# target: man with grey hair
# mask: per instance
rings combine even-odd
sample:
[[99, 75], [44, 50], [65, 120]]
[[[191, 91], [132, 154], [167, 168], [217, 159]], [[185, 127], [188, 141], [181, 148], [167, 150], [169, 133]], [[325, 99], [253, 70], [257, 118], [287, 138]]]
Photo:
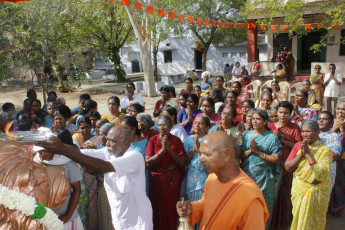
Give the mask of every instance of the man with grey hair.
[[96, 150], [92, 149], [86, 149], [80, 150], [73, 146], [69, 146], [65, 145], [56, 138], [51, 138], [49, 141], [36, 143], [36, 145], [42, 146], [47, 150], [56, 154], [61, 154], [66, 156], [88, 169], [98, 173], [104, 173], [104, 186], [106, 190], [111, 210], [113, 225], [115, 229], [122, 229], [145, 230], [153, 229], [152, 218], [152, 209], [151, 204], [145, 193], [145, 162], [141, 153], [130, 147], [132, 134], [131, 130], [125, 126], [119, 125], [110, 129], [107, 136], [106, 148]]

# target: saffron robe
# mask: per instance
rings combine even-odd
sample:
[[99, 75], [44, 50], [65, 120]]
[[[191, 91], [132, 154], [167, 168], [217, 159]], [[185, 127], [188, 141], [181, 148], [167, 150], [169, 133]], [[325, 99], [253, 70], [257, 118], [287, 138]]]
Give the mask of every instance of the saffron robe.
[[201, 220], [200, 229], [204, 230], [219, 229], [227, 229], [231, 230], [238, 229], [252, 229], [261, 230], [265, 229], [265, 224], [269, 216], [265, 201], [261, 191], [254, 181], [241, 170], [240, 174], [232, 180], [226, 183], [221, 183], [215, 174], [210, 174], [206, 182], [205, 187], [204, 194], [201, 200], [192, 203], [193, 211], [190, 216], [190, 222], [193, 226]]

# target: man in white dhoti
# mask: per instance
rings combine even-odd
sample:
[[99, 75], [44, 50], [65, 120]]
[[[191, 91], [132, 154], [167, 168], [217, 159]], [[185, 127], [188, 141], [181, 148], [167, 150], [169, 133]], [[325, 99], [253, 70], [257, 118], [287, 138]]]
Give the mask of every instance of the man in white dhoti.
[[65, 145], [56, 138], [52, 138], [48, 141], [35, 143], [35, 144], [43, 147], [47, 150], [57, 154], [61, 154], [66, 156], [90, 170], [99, 173], [104, 173], [104, 184], [107, 194], [111, 210], [113, 224], [115, 229], [148, 230], [153, 229], [152, 216], [152, 209], [151, 204], [145, 193], [145, 163], [142, 154], [130, 147], [132, 133], [127, 127], [119, 125], [111, 129], [107, 136], [107, 148], [96, 150], [90, 149], [80, 150], [76, 147]]

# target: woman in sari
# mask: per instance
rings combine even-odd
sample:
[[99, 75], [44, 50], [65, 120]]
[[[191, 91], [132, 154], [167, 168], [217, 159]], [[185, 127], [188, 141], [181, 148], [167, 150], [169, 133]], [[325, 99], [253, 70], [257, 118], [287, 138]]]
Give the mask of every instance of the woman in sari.
[[308, 93], [308, 105], [313, 108], [317, 111], [321, 111], [322, 109], [322, 108], [319, 103], [316, 99], [316, 91], [311, 88], [311, 84], [309, 80], [305, 79], [307, 80], [303, 80], [302, 85], [303, 83], [303, 89], [305, 89]]
[[244, 137], [242, 150], [243, 154], [243, 169], [257, 184], [260, 188], [265, 199], [270, 216], [266, 223], [266, 229], [269, 229], [273, 212], [273, 208], [281, 181], [283, 173], [281, 162], [282, 146], [277, 136], [267, 128], [269, 118], [267, 113], [262, 110], [255, 110], [252, 120], [253, 130], [249, 130]]
[[158, 132], [151, 128], [155, 125], [154, 121], [152, 121], [152, 119], [151, 115], [145, 113], [141, 113], [137, 115], [138, 127], [141, 131], [141, 136], [149, 141], [150, 138], [158, 134]]
[[219, 130], [224, 131], [230, 136], [234, 139], [234, 145], [236, 153], [236, 158], [238, 159], [240, 158], [241, 150], [243, 142], [241, 132], [238, 131], [238, 126], [237, 128], [234, 124], [237, 114], [236, 110], [233, 107], [226, 105], [221, 114], [221, 124], [213, 126], [210, 130], [209, 133]]
[[286, 101], [286, 97], [285, 96], [280, 90], [280, 89], [279, 85], [277, 81], [272, 81], [271, 84], [273, 100], [271, 107], [275, 107], [279, 105], [278, 104], [282, 101]]
[[342, 102], [337, 105], [336, 114], [336, 119], [334, 120], [334, 124], [332, 130], [337, 133], [340, 139], [342, 147], [342, 154], [341, 159], [336, 162], [337, 166], [336, 173], [336, 178], [333, 190], [331, 194], [331, 198], [330, 203], [329, 210], [332, 215], [339, 216], [345, 207], [345, 163], [344, 159], [345, 145], [345, 102]]
[[218, 111], [218, 113], [220, 116], [222, 112], [225, 107], [225, 106], [229, 106], [233, 107], [236, 111], [237, 112], [237, 116], [235, 122], [237, 124], [242, 122], [242, 116], [243, 112], [242, 110], [242, 106], [238, 101], [238, 95], [237, 91], [231, 90], [227, 95], [225, 104], [220, 107]]
[[268, 112], [271, 108], [271, 107], [273, 100], [272, 94], [268, 93], [263, 93], [261, 98], [259, 107], [256, 109], [261, 110], [262, 110], [266, 112]]
[[[200, 116], [205, 116], [209, 118], [210, 122], [210, 128], [214, 126], [219, 120], [221, 116], [217, 113], [215, 113], [215, 108], [214, 110], [215, 104], [215, 103], [213, 99], [209, 97], [207, 98], [205, 98], [204, 102], [203, 100], [202, 109], [203, 113], [198, 114], [197, 117]], [[194, 130], [193, 130], [195, 123], [195, 118], [193, 124], [191, 132], [191, 134], [194, 134]]]
[[[96, 175], [94, 172], [86, 170], [84, 167], [81, 167], [81, 172], [83, 177], [82, 184], [82, 195], [81, 193], [78, 209], [83, 223], [87, 225], [91, 229], [97, 229], [97, 222], [98, 224], [97, 215], [97, 182]], [[79, 132], [75, 133], [72, 137], [75, 144], [80, 148], [88, 149], [93, 146], [88, 142], [92, 137], [91, 132], [91, 122], [89, 118], [84, 116], [79, 118], [78, 129]], [[86, 184], [86, 190], [84, 186], [85, 186]], [[86, 218], [88, 220], [85, 222]]]
[[110, 96], [108, 99], [108, 107], [109, 113], [107, 113], [100, 118], [104, 119], [108, 119], [107, 120], [115, 125], [119, 125], [121, 123], [122, 119], [125, 115], [119, 111], [120, 105], [120, 101], [118, 97], [116, 96]]
[[214, 88], [210, 93], [209, 97], [213, 99], [215, 102], [215, 106], [214, 110], [217, 114], [219, 109], [224, 103], [224, 100], [221, 90], [217, 88]]
[[[187, 200], [192, 202], [200, 200], [202, 198], [204, 191], [204, 186], [208, 175], [203, 165], [199, 160], [200, 152], [199, 154], [200, 143], [207, 134], [207, 132], [210, 126], [210, 121], [208, 117], [201, 115], [196, 118], [193, 129], [195, 134], [188, 137], [184, 145], [185, 150], [187, 154], [187, 167], [186, 188]], [[198, 225], [193, 229], [199, 229]]]
[[51, 128], [52, 132], [54, 132], [60, 130], [66, 129], [72, 134], [74, 134], [78, 128], [77, 126], [71, 123], [67, 124], [68, 121], [71, 117], [72, 116], [71, 111], [69, 107], [65, 105], [62, 105], [58, 107], [54, 114], [54, 123]]
[[187, 107], [186, 109], [182, 109], [180, 115], [177, 119], [178, 123], [185, 128], [186, 131], [189, 136], [191, 131], [191, 130], [195, 117], [202, 112], [198, 107], [199, 100], [196, 94], [191, 94], [188, 96], [187, 103]]
[[[123, 119], [121, 124], [130, 128], [132, 131], [133, 132], [132, 139], [131, 147], [139, 152], [145, 157], [146, 151], [146, 147], [148, 142], [146, 138], [141, 137], [141, 132], [139, 128], [138, 130], [138, 124], [137, 120], [133, 117], [130, 117], [128, 116]], [[149, 173], [148, 169], [145, 170], [146, 188], [146, 194], [148, 197], [149, 193]]]
[[[302, 141], [300, 129], [297, 125], [290, 122], [289, 120], [293, 107], [288, 101], [281, 101], [278, 106], [278, 122], [269, 125], [270, 130], [275, 133], [278, 137], [283, 147], [282, 150], [282, 160], [283, 164], [284, 164], [296, 142]], [[292, 217], [291, 189], [292, 185], [292, 173], [286, 171], [284, 167], [284, 173], [281, 185], [277, 195], [275, 206], [274, 206], [271, 224], [271, 229], [277, 230], [286, 228], [290, 225]]]
[[316, 98], [317, 100], [320, 104], [322, 107], [324, 91], [325, 88], [323, 84], [324, 80], [325, 74], [321, 73], [321, 66], [319, 65], [315, 65], [314, 70], [315, 72], [310, 76], [309, 80], [311, 83], [312, 84], [311, 89], [314, 89], [316, 92]]
[[319, 126], [320, 131], [319, 138], [321, 142], [330, 148], [332, 155], [332, 160], [333, 160], [330, 173], [330, 190], [332, 191], [333, 188], [335, 183], [336, 171], [337, 160], [339, 159], [342, 152], [342, 146], [340, 138], [337, 133], [336, 133], [330, 129], [332, 128], [334, 121], [334, 117], [332, 113], [328, 111], [323, 111], [319, 114], [317, 122]]
[[252, 117], [254, 113], [257, 110], [254, 108], [252, 108], [248, 110], [245, 117], [245, 122], [240, 124], [238, 127], [238, 131], [240, 132], [243, 137], [247, 131], [252, 130]]
[[185, 173], [184, 169], [185, 163], [185, 152], [182, 141], [177, 137], [169, 133], [172, 127], [172, 122], [169, 116], [161, 115], [158, 121], [158, 128], [159, 134], [149, 139], [146, 149], [146, 164], [149, 169], [150, 175], [150, 194], [149, 196], [152, 204], [153, 214], [153, 222], [155, 230], [177, 230], [177, 219], [176, 204], [179, 199], [180, 187]]
[[330, 171], [332, 160], [331, 150], [319, 140], [319, 127], [316, 121], [304, 121], [301, 133], [302, 133], [303, 141], [296, 144], [292, 150], [285, 164], [285, 169], [290, 172], [293, 172], [293, 178], [291, 195], [291, 199], [293, 207], [293, 219], [291, 227], [291, 230], [298, 230], [302, 229], [306, 230], [310, 229], [311, 230], [325, 229], [327, 209], [330, 198]]
[[246, 91], [246, 87], [242, 87], [242, 84], [238, 81], [236, 81], [232, 83], [231, 87], [231, 91], [236, 91], [238, 94], [238, 102], [241, 103], [247, 99], [248, 99], [247, 93], [244, 91]]
[[309, 120], [317, 121], [317, 115], [316, 111], [307, 104], [308, 97], [309, 95], [307, 91], [303, 89], [301, 89], [296, 92], [294, 109], [293, 110], [290, 121], [295, 124], [296, 124], [301, 128], [304, 121]]
[[211, 91], [214, 87], [214, 85], [209, 80], [210, 76], [211, 78], [211, 73], [209, 71], [205, 71], [202, 73], [202, 77], [203, 81], [200, 84], [201, 89], [202, 93], [201, 96], [204, 96]]

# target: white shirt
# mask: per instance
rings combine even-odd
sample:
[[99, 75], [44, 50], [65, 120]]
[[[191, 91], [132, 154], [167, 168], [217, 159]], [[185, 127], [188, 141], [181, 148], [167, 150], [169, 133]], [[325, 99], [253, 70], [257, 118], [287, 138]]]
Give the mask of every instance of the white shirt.
[[[339, 97], [339, 92], [340, 86], [336, 84], [336, 83], [333, 79], [331, 80], [330, 80], [328, 84], [325, 88], [324, 95], [326, 97]], [[337, 73], [334, 74], [335, 79], [336, 79], [342, 83], [342, 78], [341, 74]], [[330, 78], [330, 73], [329, 73], [325, 75], [324, 83], [325, 82]]]
[[113, 155], [105, 148], [97, 150], [91, 149], [85, 149], [81, 150], [83, 154], [93, 157], [98, 158], [111, 163], [115, 169], [115, 172], [104, 173], [104, 184], [111, 210], [112, 219], [113, 225], [116, 230], [124, 229], [129, 230], [153, 230], [152, 215], [152, 207], [145, 191], [145, 163], [142, 154], [136, 150], [129, 147], [122, 157], [116, 157]]
[[233, 67], [232, 73], [235, 74], [240, 75], [241, 73], [241, 67], [240, 66], [238, 67], [234, 66], [236, 67]]
[[171, 134], [176, 136], [180, 138], [183, 143], [184, 143], [186, 139], [188, 136], [188, 135], [185, 129], [179, 124], [175, 124], [172, 128], [170, 132]]
[[[140, 105], [145, 106], [146, 104], [146, 103], [141, 95], [137, 94], [134, 93], [133, 98], [133, 100], [138, 102]], [[125, 109], [129, 103], [130, 102], [128, 98], [128, 96], [124, 96], [121, 101], [121, 109]]]

